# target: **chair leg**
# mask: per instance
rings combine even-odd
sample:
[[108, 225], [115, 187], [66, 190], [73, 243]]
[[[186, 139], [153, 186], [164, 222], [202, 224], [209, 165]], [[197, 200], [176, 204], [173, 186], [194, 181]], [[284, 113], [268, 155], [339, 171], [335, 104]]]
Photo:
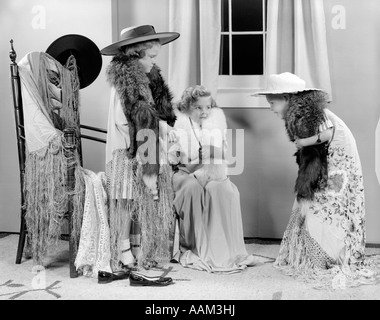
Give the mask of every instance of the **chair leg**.
[[180, 220], [179, 216], [176, 212], [174, 208], [173, 209], [173, 218], [172, 225], [169, 232], [169, 246], [171, 258], [170, 262], [174, 263], [178, 263], [179, 261], [179, 252], [180, 254], [179, 247], [179, 240], [176, 236], [177, 232], [179, 232], [178, 227], [179, 229]]
[[25, 214], [24, 210], [21, 210], [21, 219], [20, 234], [19, 238], [18, 245], [16, 260], [15, 264], [21, 264], [21, 263], [23, 252], [25, 245], [26, 234], [27, 232], [26, 227]]
[[[76, 271], [75, 264], [76, 249], [72, 234], [72, 218], [74, 210], [73, 209], [73, 194], [69, 195], [68, 210], [69, 236], [69, 260], [70, 278], [74, 278], [78, 277], [78, 272]], [[65, 155], [67, 158], [69, 163], [75, 159], [74, 153], [77, 146], [76, 147], [75, 129], [71, 128], [64, 129], [65, 145]], [[67, 189], [69, 192], [73, 192], [75, 188], [75, 165], [68, 165], [67, 172]]]
[[78, 277], [78, 273], [75, 266], [74, 261], [75, 263], [75, 252], [76, 252], [73, 241], [70, 236], [69, 246], [70, 266], [70, 278], [76, 278]]
[[[73, 212], [72, 209], [69, 215], [69, 260], [70, 268], [69, 266], [70, 272], [70, 278], [76, 278], [78, 277], [78, 273], [75, 266], [76, 252], [77, 251], [75, 245], [75, 243], [72, 236], [72, 214]], [[69, 204], [72, 205], [71, 203]]]

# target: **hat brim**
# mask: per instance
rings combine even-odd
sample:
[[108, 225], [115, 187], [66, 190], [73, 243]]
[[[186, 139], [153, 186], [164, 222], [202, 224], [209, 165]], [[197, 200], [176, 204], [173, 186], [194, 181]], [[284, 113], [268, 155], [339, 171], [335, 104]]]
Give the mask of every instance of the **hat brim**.
[[303, 92], [308, 91], [323, 91], [323, 90], [315, 88], [306, 88], [302, 90], [290, 91], [260, 91], [251, 95], [252, 96], [257, 97], [267, 95], [268, 95], [287, 94]]
[[58, 61], [64, 66], [71, 55], [75, 57], [77, 66], [80, 85], [80, 90], [90, 85], [98, 76], [102, 67], [102, 57], [96, 44], [91, 40], [86, 37], [76, 34], [68, 34], [57, 39], [47, 48], [46, 53], [48, 54]]
[[120, 48], [129, 45], [152, 40], [158, 40], [162, 46], [169, 43], [177, 39], [180, 35], [179, 33], [173, 32], [163, 32], [161, 33], [157, 33], [152, 35], [142, 36], [134, 38], [121, 40], [114, 43], [102, 49], [101, 52], [102, 55], [115, 55], [120, 53]]

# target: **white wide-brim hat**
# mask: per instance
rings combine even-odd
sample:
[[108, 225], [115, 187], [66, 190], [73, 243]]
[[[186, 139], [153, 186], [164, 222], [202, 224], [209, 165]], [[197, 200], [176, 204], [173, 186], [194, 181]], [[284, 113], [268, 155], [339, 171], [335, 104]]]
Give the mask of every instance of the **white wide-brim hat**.
[[154, 27], [150, 25], [142, 25], [140, 26], [135, 26], [123, 29], [121, 32], [119, 41], [115, 42], [101, 50], [101, 55], [115, 55], [119, 53], [121, 48], [125, 46], [142, 42], [153, 40], [157, 40], [163, 45], [175, 40], [181, 35], [176, 32], [166, 32], [156, 33]]
[[261, 91], [254, 93], [252, 96], [268, 95], [273, 94], [277, 94], [294, 93], [314, 90], [318, 91], [322, 91], [321, 89], [311, 88], [306, 88], [306, 82], [294, 74], [287, 72], [279, 74], [274, 74], [270, 75], [267, 84], [267, 88]]

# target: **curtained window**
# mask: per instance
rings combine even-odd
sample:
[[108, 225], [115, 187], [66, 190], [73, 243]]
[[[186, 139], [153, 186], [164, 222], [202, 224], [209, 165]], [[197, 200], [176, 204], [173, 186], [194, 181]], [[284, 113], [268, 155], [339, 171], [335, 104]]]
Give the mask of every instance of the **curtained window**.
[[266, 22], [266, 0], [223, 0], [221, 16], [221, 45], [220, 66], [219, 75], [263, 75], [265, 62]]
[[232, 105], [244, 107], [263, 107], [267, 106], [265, 99], [259, 98], [252, 99], [248, 94], [266, 87], [266, 76], [273, 73], [290, 72], [295, 73], [306, 81], [308, 87], [322, 88], [331, 94], [331, 90], [326, 35], [326, 26], [323, 0], [223, 0], [221, 11], [221, 44], [218, 89], [219, 101], [225, 105]]
[[221, 40], [219, 78], [219, 89], [236, 89], [257, 87], [261, 87], [265, 73], [265, 68], [267, 21], [266, 16], [267, 0], [222, 0], [221, 13]]
[[198, 84], [206, 85], [216, 97], [219, 104], [224, 107], [268, 107], [265, 98], [252, 98], [251, 94], [266, 87], [266, 74], [285, 72], [286, 71], [295, 73], [306, 80], [309, 87], [319, 87], [331, 93], [323, 0], [169, 0], [169, 30], [181, 33], [181, 38], [169, 45], [169, 82], [177, 100], [187, 86]]
[[268, 0], [268, 25], [267, 46], [268, 50], [266, 54], [266, 69], [268, 74], [286, 72], [291, 72], [296, 74], [306, 81], [308, 87], [320, 88], [331, 94], [331, 86], [327, 43], [326, 36], [326, 23], [323, 0]]

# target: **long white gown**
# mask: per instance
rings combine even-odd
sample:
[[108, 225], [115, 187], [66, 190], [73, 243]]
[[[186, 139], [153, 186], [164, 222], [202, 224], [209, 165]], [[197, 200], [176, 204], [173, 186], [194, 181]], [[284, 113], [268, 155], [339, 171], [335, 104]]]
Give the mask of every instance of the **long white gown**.
[[[183, 266], [200, 270], [219, 273], [231, 273], [238, 272], [255, 263], [257, 259], [247, 253], [244, 241], [240, 203], [240, 195], [237, 188], [226, 175], [217, 179], [209, 180], [206, 185], [197, 179], [196, 175], [192, 174], [185, 167], [180, 166], [178, 172], [173, 175], [173, 188], [175, 192], [174, 206], [180, 218], [180, 262]], [[183, 130], [184, 135], [179, 138], [181, 146], [182, 158], [190, 161], [197, 159], [199, 146], [194, 134], [205, 143], [204, 135], [194, 121], [195, 131], [192, 130], [189, 118], [183, 114], [177, 113], [177, 121], [174, 129]], [[210, 121], [215, 121], [215, 129], [226, 130], [225, 119], [222, 109], [214, 108], [209, 115]], [[219, 148], [226, 145], [224, 139], [214, 139], [214, 142], [219, 140]], [[220, 136], [225, 137], [224, 133]]]

